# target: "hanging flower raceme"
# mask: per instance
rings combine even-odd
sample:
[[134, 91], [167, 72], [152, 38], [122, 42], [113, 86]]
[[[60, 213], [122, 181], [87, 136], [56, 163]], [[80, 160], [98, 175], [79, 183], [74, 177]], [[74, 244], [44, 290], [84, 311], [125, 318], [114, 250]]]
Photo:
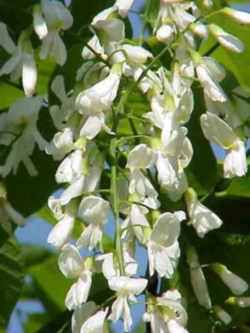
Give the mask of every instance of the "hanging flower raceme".
[[[82, 62], [74, 64], [69, 81], [68, 73], [67, 50], [62, 37], [71, 35], [74, 53], [74, 38], [81, 39], [84, 26], [78, 27], [78, 21], [70, 32], [65, 32], [74, 25], [70, 9], [76, 10], [75, 3], [67, 8], [62, 2], [54, 0], [42, 0], [33, 9], [33, 28], [41, 43], [39, 50], [40, 59], [55, 58], [56, 63], [63, 67], [52, 75], [51, 84], [44, 98], [45, 104], [40, 96], [32, 97], [36, 88], [37, 75], [29, 28], [22, 31], [15, 45], [5, 24], [0, 22], [0, 46], [11, 56], [0, 70], [0, 75], [10, 75], [10, 80], [15, 81], [21, 77], [25, 95], [0, 114], [0, 144], [6, 147], [6, 159], [0, 167], [0, 175], [5, 178], [11, 171], [15, 174], [22, 162], [31, 176], [38, 174], [31, 158], [36, 145], [58, 163], [54, 178], [60, 191], [49, 197], [48, 206], [57, 222], [48, 235], [48, 242], [59, 252], [58, 265], [63, 275], [73, 281], [65, 300], [66, 308], [72, 312], [72, 333], [106, 332], [106, 321], [115, 322], [122, 318], [125, 332], [130, 332], [133, 323], [130, 306], [137, 302], [136, 296], [145, 295], [146, 311], [142, 317], [153, 333], [187, 333], [189, 298], [184, 299], [176, 288], [181, 281], [185, 254], [190, 280], [183, 288], [190, 288], [202, 309], [225, 325], [230, 325], [232, 317], [220, 304], [212, 304], [212, 290], [208, 290], [204, 268], [200, 263], [203, 259], [203, 243], [210, 238], [203, 239], [208, 232], [220, 228], [222, 220], [205, 205], [198, 195], [206, 195], [209, 189], [201, 183], [197, 190], [196, 175], [199, 151], [197, 136], [197, 99], [203, 97], [208, 111], [200, 117], [201, 128], [205, 138], [226, 150], [223, 168], [225, 177], [244, 176], [247, 171], [244, 137], [249, 137], [249, 94], [236, 89], [224, 91], [220, 83], [227, 80], [226, 70], [213, 57], [200, 55], [209, 35], [225, 48], [238, 54], [244, 50], [243, 42], [207, 19], [214, 13], [205, 11], [213, 5], [211, 0], [199, 2], [178, 0], [160, 0], [158, 9], [145, 4], [145, 23], [138, 39], [128, 40], [125, 33], [126, 18], [135, 0], [116, 0], [113, 5], [95, 16], [89, 26], [92, 37], [81, 45]], [[244, 295], [249, 284], [222, 264], [206, 263], [207, 267], [217, 274], [235, 296]], [[19, 226], [24, 225], [24, 218], [12, 207], [0, 185], [1, 216], [4, 222], [11, 220]], [[42, 137], [38, 129], [39, 112], [42, 107], [47, 108], [55, 129], [49, 143]], [[105, 282], [111, 297], [93, 302], [89, 300], [97, 280]], [[231, 8], [220, 8], [218, 15], [223, 15], [243, 24], [250, 24], [249, 14], [242, 15]], [[243, 307], [250, 306], [249, 296], [233, 297], [226, 302]], [[147, 259], [147, 272], [142, 276], [137, 250], [142, 248]], [[143, 41], [146, 25], [151, 25], [153, 38]], [[111, 223], [115, 225], [114, 240], [104, 234]], [[196, 242], [201, 254], [197, 254], [192, 242]], [[202, 87], [204, 94], [197, 94], [197, 85]], [[81, 231], [77, 234], [76, 223], [81, 224]], [[211, 188], [217, 189], [216, 180]]]

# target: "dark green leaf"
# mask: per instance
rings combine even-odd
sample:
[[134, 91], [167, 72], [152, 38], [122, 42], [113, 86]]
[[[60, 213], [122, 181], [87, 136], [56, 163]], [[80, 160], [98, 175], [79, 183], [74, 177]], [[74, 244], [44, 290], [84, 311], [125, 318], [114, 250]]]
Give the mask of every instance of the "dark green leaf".
[[23, 281], [23, 274], [21, 258], [20, 253], [20, 249], [17, 243], [13, 238], [9, 238], [0, 248], [0, 293], [1, 297], [0, 310], [0, 327], [6, 327], [7, 324], [12, 311], [20, 295], [22, 287]]

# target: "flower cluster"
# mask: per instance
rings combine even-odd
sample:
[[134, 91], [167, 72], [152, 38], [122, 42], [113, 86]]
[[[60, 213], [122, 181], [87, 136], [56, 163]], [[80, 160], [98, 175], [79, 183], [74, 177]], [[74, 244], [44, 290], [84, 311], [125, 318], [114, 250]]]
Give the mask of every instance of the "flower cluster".
[[[187, 332], [188, 315], [185, 306], [185, 297], [175, 288], [160, 290], [160, 279], [172, 280], [178, 266], [182, 251], [186, 252], [191, 284], [198, 303], [227, 325], [232, 319], [220, 306], [212, 303], [203, 270], [199, 262], [197, 251], [189, 242], [185, 229], [191, 225], [200, 239], [211, 231], [221, 227], [223, 220], [202, 203], [189, 181], [187, 174], [194, 152], [188, 128], [195, 109], [195, 91], [197, 84], [202, 92], [206, 110], [200, 117], [200, 127], [204, 137], [225, 150], [226, 154], [223, 164], [223, 174], [225, 178], [239, 177], [245, 175], [247, 171], [245, 144], [250, 132], [247, 126], [248, 112], [239, 98], [230, 99], [220, 85], [227, 72], [213, 57], [203, 56], [198, 52], [198, 46], [211, 35], [221, 46], [232, 52], [241, 53], [244, 48], [242, 41], [206, 19], [213, 14], [201, 15], [201, 9], [194, 1], [160, 0], [160, 7], [152, 27], [153, 40], [162, 50], [156, 55], [150, 45], [126, 39], [124, 19], [133, 5], [134, 0], [117, 0], [114, 5], [95, 16], [89, 26], [93, 36], [82, 48], [82, 63], [76, 72], [74, 89], [67, 91], [66, 77], [61, 74], [55, 75], [51, 85], [51, 94], [58, 104], [46, 105], [41, 96], [35, 95], [37, 76], [36, 65], [29, 30], [21, 32], [16, 46], [9, 34], [5, 23], [0, 24], [0, 44], [11, 56], [0, 70], [0, 75], [10, 75], [11, 80], [18, 80], [21, 76], [25, 96], [12, 104], [8, 111], [0, 114], [1, 144], [11, 147], [4, 164], [0, 166], [0, 175], [5, 178], [12, 170], [15, 174], [21, 161], [30, 175], [34, 176], [38, 173], [31, 157], [37, 143], [38, 148], [60, 163], [55, 174], [56, 181], [63, 189], [59, 197], [49, 196], [48, 205], [57, 222], [47, 239], [59, 252], [58, 265], [64, 276], [74, 281], [66, 296], [65, 305], [69, 310], [73, 310], [72, 329], [73, 333], [103, 332], [106, 319], [115, 322], [122, 317], [126, 333], [130, 331], [133, 323], [130, 306], [137, 301], [136, 295], [146, 294], [146, 310], [143, 319], [154, 333], [165, 333]], [[63, 66], [67, 58], [67, 50], [60, 33], [73, 25], [73, 18], [69, 11], [61, 2], [43, 0], [33, 8], [33, 28], [41, 43], [39, 55], [41, 59], [54, 57], [58, 65]], [[240, 296], [249, 288], [247, 283], [219, 262], [207, 265], [217, 274], [234, 295]], [[102, 274], [113, 296], [104, 304], [95, 304], [89, 297], [95, 274]], [[47, 107], [56, 130], [50, 143], [44, 139], [38, 129], [39, 111]], [[134, 255], [139, 244], [147, 250], [148, 271], [143, 278], [138, 275], [138, 263]], [[249, 14], [240, 13], [229, 8], [222, 8], [219, 12], [242, 24], [250, 23]], [[105, 245], [104, 225], [113, 222], [116, 228], [115, 239], [111, 248]], [[145, 100], [146, 108], [138, 115], [129, 102], [134, 91]], [[23, 225], [23, 218], [13, 211], [5, 196], [1, 196], [1, 202], [7, 214], [19, 225]], [[80, 223], [83, 229], [73, 245], [71, 241], [75, 225]], [[249, 301], [245, 296], [233, 299], [243, 308]], [[156, 275], [159, 280], [154, 292], [149, 286]], [[212, 1], [203, 1], [203, 6], [210, 9], [213, 5]], [[122, 128], [127, 125], [131, 127], [130, 133], [123, 134]], [[169, 66], [164, 65], [163, 57], [171, 59]], [[81, 250], [87, 250], [89, 254], [83, 257]], [[170, 209], [164, 201], [173, 203]], [[243, 127], [243, 133], [239, 134], [238, 127]], [[184, 239], [185, 246], [181, 246], [182, 235]]]

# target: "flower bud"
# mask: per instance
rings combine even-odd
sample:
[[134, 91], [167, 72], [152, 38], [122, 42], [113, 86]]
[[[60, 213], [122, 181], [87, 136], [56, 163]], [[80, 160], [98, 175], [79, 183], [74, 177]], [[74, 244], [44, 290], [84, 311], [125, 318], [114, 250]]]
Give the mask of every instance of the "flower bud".
[[236, 10], [228, 7], [224, 7], [221, 12], [233, 19], [235, 21], [242, 24], [250, 24], [250, 13], [249, 13], [242, 11]]
[[218, 318], [226, 325], [228, 325], [232, 320], [231, 316], [222, 308], [221, 307], [216, 305], [216, 306], [213, 307], [213, 309]]
[[216, 273], [217, 273], [222, 280], [235, 295], [240, 295], [244, 293], [248, 288], [248, 285], [246, 281], [241, 278], [237, 275], [228, 270], [227, 267], [221, 264], [217, 263], [211, 265], [211, 269]]
[[228, 33], [221, 28], [217, 25], [213, 24], [210, 24], [209, 27], [211, 32], [217, 41], [224, 47], [233, 52], [240, 53], [244, 51], [244, 45], [242, 41], [236, 37]]

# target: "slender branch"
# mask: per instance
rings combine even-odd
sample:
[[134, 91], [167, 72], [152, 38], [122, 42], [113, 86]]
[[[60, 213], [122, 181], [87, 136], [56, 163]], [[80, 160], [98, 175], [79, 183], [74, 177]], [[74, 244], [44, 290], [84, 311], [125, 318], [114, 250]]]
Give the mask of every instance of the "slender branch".
[[121, 243], [121, 230], [119, 212], [119, 203], [120, 205], [117, 184], [117, 172], [116, 161], [114, 161], [114, 165], [111, 168], [111, 188], [113, 196], [113, 205], [114, 213], [116, 228], [115, 240], [116, 248], [121, 275], [125, 275], [124, 268], [124, 263], [122, 250]]

